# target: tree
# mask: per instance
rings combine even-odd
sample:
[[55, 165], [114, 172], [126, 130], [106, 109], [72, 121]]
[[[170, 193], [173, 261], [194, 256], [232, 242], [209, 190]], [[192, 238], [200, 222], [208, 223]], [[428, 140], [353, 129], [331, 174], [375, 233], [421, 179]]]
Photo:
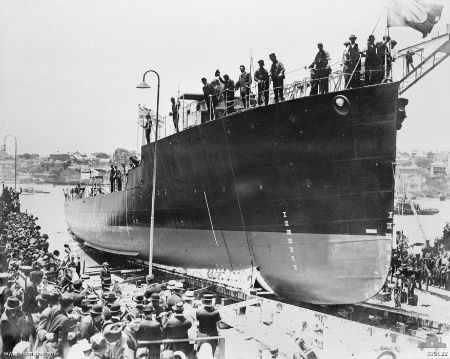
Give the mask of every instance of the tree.
[[433, 162], [433, 158], [426, 157], [422, 157], [416, 156], [414, 159], [414, 163], [420, 168], [427, 170], [429, 169], [432, 162]]
[[117, 148], [114, 152], [113, 157], [113, 161], [116, 163], [126, 163], [126, 162], [130, 156], [131, 155], [129, 151], [125, 149], [121, 148]]
[[92, 154], [94, 155], [94, 156], [99, 159], [108, 159], [110, 156], [107, 154], [103, 152], [97, 152]]

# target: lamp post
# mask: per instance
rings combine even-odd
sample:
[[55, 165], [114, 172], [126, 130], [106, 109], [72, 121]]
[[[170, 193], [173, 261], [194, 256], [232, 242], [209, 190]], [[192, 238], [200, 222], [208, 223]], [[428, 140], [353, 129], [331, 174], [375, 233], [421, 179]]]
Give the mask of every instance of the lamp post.
[[15, 157], [14, 155], [15, 163], [14, 182], [14, 189], [16, 192], [17, 176], [17, 140], [15, 136], [11, 134], [9, 134], [4, 137], [3, 145], [3, 149], [6, 153], [6, 140], [8, 137], [12, 137], [14, 138], [15, 146]]
[[149, 70], [144, 73], [142, 82], [137, 85], [136, 88], [145, 89], [151, 88], [145, 81], [146, 75], [150, 72], [154, 73], [157, 77], [157, 96], [156, 119], [154, 149], [153, 167], [152, 190], [151, 215], [150, 230], [149, 256], [149, 275], [152, 275], [153, 256], [154, 238], [154, 225], [155, 203], [156, 177], [157, 155], [158, 125], [159, 127], [159, 104], [160, 82], [160, 76], [155, 70]]

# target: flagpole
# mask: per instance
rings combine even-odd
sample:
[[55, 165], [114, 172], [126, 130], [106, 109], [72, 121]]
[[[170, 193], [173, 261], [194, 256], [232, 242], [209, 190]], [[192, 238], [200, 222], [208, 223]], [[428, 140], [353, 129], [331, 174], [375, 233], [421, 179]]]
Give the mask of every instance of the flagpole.
[[388, 54], [388, 49], [387, 47], [389, 43], [389, 41], [387, 41], [389, 35], [388, 18], [388, 14], [387, 5], [386, 8], [386, 22], [385, 35], [386, 39], [385, 50], [385, 71], [384, 78], [386, 82], [388, 75], [388, 68], [387, 64]]

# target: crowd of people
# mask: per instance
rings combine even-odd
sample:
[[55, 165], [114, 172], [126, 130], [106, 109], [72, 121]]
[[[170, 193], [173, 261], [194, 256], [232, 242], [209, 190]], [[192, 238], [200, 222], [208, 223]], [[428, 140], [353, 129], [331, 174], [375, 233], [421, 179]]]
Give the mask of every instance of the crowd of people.
[[[219, 343], [216, 339], [208, 339], [218, 335], [217, 323], [221, 320], [219, 312], [215, 307], [213, 294], [205, 293], [200, 300], [195, 298], [193, 290], [186, 290], [182, 282], [172, 280], [166, 283], [157, 283], [153, 276], [146, 276], [146, 283], [137, 289], [132, 299], [127, 301], [118, 282], [113, 280], [109, 264], [105, 262], [100, 273], [101, 286], [93, 287], [88, 276], [80, 273], [80, 259], [67, 244], [62, 255], [58, 250], [50, 251], [48, 234], [41, 234], [41, 228], [37, 223], [37, 218], [30, 214], [20, 212], [18, 192], [4, 186], [0, 201], [0, 252], [0, 351], [2, 357], [47, 355], [56, 358], [187, 358], [212, 359]], [[194, 337], [206, 338], [193, 344], [188, 339]], [[164, 339], [171, 339], [163, 343], [157, 343]]]
[[[448, 221], [444, 228], [442, 238], [436, 238], [432, 247], [428, 239], [423, 243], [414, 243], [410, 244], [408, 239], [401, 230], [396, 232], [396, 248], [394, 248], [392, 254], [390, 280], [393, 284], [393, 290], [395, 306], [400, 308], [403, 302], [412, 305], [417, 305], [418, 297], [414, 290], [423, 290], [428, 291], [430, 286], [434, 286], [440, 289], [450, 290], [450, 263], [449, 258], [450, 226]], [[421, 250], [414, 253], [412, 248], [416, 246], [422, 246]]]
[[[228, 113], [235, 112], [235, 92], [239, 90], [239, 96], [244, 108], [249, 108], [250, 102], [252, 81], [256, 81], [258, 90], [257, 99], [257, 105], [267, 105], [269, 101], [269, 93], [270, 83], [272, 83], [274, 102], [284, 101], [284, 82], [286, 71], [284, 64], [278, 60], [275, 53], [270, 53], [269, 58], [271, 65], [269, 71], [265, 67], [264, 59], [258, 61], [259, 66], [253, 75], [247, 71], [244, 65], [239, 66], [240, 73], [236, 83], [226, 74], [222, 77], [220, 71], [216, 70], [215, 75], [216, 79], [210, 82], [205, 77], [201, 78], [204, 99], [209, 112], [217, 107], [220, 101], [224, 101]], [[383, 80], [391, 78], [392, 64], [398, 57], [396, 48], [397, 42], [388, 36], [383, 36], [382, 41], [377, 42], [373, 33], [368, 38], [365, 48], [359, 48], [356, 37], [353, 33], [345, 43], [341, 63], [345, 88], [356, 88], [362, 85], [368, 85], [381, 84]], [[313, 61], [309, 66], [310, 72], [310, 79], [308, 83], [310, 90], [310, 95], [329, 92], [329, 76], [332, 71], [330, 54], [324, 50], [323, 43], [317, 43], [318, 51]], [[407, 68], [413, 67], [412, 53], [407, 58]], [[360, 72], [364, 64], [364, 73]], [[178, 114], [178, 110], [171, 113]]]

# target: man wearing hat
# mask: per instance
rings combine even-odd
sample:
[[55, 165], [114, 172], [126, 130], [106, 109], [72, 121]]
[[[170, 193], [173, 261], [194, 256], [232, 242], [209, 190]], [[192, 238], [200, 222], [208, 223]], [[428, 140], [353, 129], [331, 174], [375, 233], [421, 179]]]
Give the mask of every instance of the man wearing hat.
[[269, 79], [269, 75], [268, 71], [264, 68], [264, 60], [260, 59], [262, 60], [258, 60], [258, 62], [259, 68], [255, 71], [254, 76], [255, 83], [256, 81], [258, 85], [258, 105], [262, 105], [264, 98], [264, 105], [268, 105], [270, 95], [269, 90], [270, 84]]
[[97, 333], [90, 338], [91, 349], [92, 349], [89, 359], [103, 359], [108, 347], [107, 341], [106, 340], [103, 334], [99, 333]]
[[23, 304], [22, 308], [25, 313], [30, 314], [35, 313], [39, 311], [39, 308], [36, 297], [39, 295], [38, 287], [42, 280], [43, 276], [43, 272], [39, 271], [31, 271], [29, 278], [26, 282], [26, 286], [23, 295]]
[[233, 113], [234, 111], [234, 101], [235, 85], [234, 81], [230, 79], [228, 74], [225, 74], [222, 79], [219, 70], [216, 70], [215, 75], [224, 86], [224, 87], [223, 91], [226, 105], [226, 112], [229, 113]]
[[194, 296], [194, 292], [191, 290], [187, 290], [183, 296], [184, 306], [184, 313], [183, 311], [184, 316], [192, 322], [192, 327], [188, 330], [189, 337], [196, 337], [197, 333], [196, 318], [196, 310], [197, 306], [194, 303], [195, 299]]
[[239, 78], [235, 85], [235, 89], [240, 89], [240, 93], [241, 99], [243, 103], [244, 108], [248, 108], [250, 105], [250, 97], [249, 99], [250, 94], [252, 79], [251, 74], [246, 72], [245, 70], [245, 66], [244, 65], [240, 65], [240, 69], [241, 75], [240, 73]]
[[[221, 319], [221, 317], [218, 310], [215, 309], [213, 305], [213, 300], [214, 296], [210, 293], [205, 293], [202, 298], [203, 306], [197, 310], [196, 314], [196, 318], [198, 322], [198, 337], [211, 337], [218, 336], [217, 324]], [[214, 353], [218, 344], [217, 340], [210, 341], [204, 341], [211, 344]]]
[[[141, 321], [139, 329], [136, 334], [136, 339], [139, 341], [152, 341], [163, 340], [164, 336], [161, 325], [158, 321], [154, 320], [153, 318], [155, 311], [152, 305], [147, 305], [143, 307], [143, 312], [146, 318]], [[160, 345], [156, 344], [146, 346], [149, 351], [149, 359], [159, 359], [160, 349]]]
[[283, 85], [284, 87], [285, 69], [284, 64], [277, 60], [275, 53], [270, 53], [269, 57], [272, 62], [270, 73], [273, 85], [274, 99], [276, 103], [280, 101], [284, 101], [283, 92], [284, 92]]
[[105, 278], [111, 277], [111, 273], [110, 271], [109, 264], [108, 262], [104, 262], [103, 261], [102, 266], [103, 267], [100, 273], [100, 277], [103, 282], [104, 277]]
[[353, 34], [349, 36], [350, 43], [347, 47], [345, 56], [346, 60], [346, 65], [345, 67], [347, 72], [344, 74], [345, 82], [345, 86], [349, 88], [356, 88], [360, 86], [360, 79], [361, 59], [359, 48], [356, 42], [357, 37]]
[[73, 309], [73, 300], [71, 294], [66, 292], [61, 294], [59, 301], [59, 307], [54, 307], [51, 312], [47, 320], [44, 328], [39, 328], [37, 334], [39, 339], [41, 339], [46, 347], [62, 356], [66, 354], [68, 349], [67, 336], [71, 326], [71, 321], [69, 318], [68, 313]]
[[177, 302], [182, 301], [183, 285], [181, 282], [177, 282], [175, 281], [169, 285], [168, 284], [168, 289], [170, 289], [171, 293], [167, 300], [167, 310], [170, 310]]
[[122, 323], [113, 323], [106, 326], [105, 327], [102, 332], [105, 338], [109, 345], [104, 357], [113, 358], [134, 358], [134, 354], [133, 350], [128, 347], [127, 342], [127, 336], [123, 332], [124, 327]]
[[38, 324], [36, 330], [37, 335], [36, 340], [34, 347], [39, 348], [45, 345], [45, 334], [47, 333], [46, 328], [49, 320], [52, 313], [59, 309], [58, 304], [61, 293], [57, 289], [53, 289], [50, 293], [43, 292], [46, 296], [48, 306], [43, 309], [40, 315]]
[[157, 318], [160, 318], [160, 315], [165, 312], [165, 310], [163, 306], [161, 304], [160, 294], [158, 293], [153, 293], [151, 296], [151, 304], [153, 307], [155, 311], [155, 314]]
[[0, 272], [0, 315], [3, 313], [4, 309], [4, 305], [6, 301], [9, 296], [12, 296], [12, 292], [8, 285], [8, 281], [10, 278], [10, 274], [6, 272], [2, 272], [1, 274]]
[[21, 341], [21, 329], [19, 324], [19, 320], [22, 316], [21, 307], [22, 304], [19, 299], [13, 296], [9, 296], [5, 304], [5, 309], [4, 313], [0, 316], [0, 333], [3, 344], [3, 352], [12, 352], [15, 345]]
[[397, 41], [392, 39], [390, 42], [390, 52], [389, 50], [390, 56], [387, 58], [391, 61], [388, 62], [388, 76], [391, 77], [392, 77], [392, 72], [391, 74], [392, 68], [392, 62], [395, 62], [398, 57], [398, 52], [396, 48], [395, 48], [397, 44]]
[[80, 279], [75, 279], [72, 284], [73, 290], [72, 294], [73, 296], [73, 300], [74, 306], [79, 307], [81, 306], [81, 302], [86, 296], [88, 289], [83, 289], [82, 282]]
[[89, 341], [85, 339], [82, 339], [75, 342], [68, 351], [66, 359], [86, 359], [89, 357], [92, 347], [91, 343], [89, 343]]
[[103, 306], [100, 304], [94, 304], [90, 310], [90, 316], [84, 316], [81, 320], [79, 327], [81, 338], [89, 339], [93, 335], [101, 332], [103, 324]]
[[162, 289], [160, 284], [156, 282], [154, 282], [154, 275], [147, 275], [146, 278], [146, 284], [145, 291], [148, 291], [148, 293], [151, 297], [151, 294], [155, 293], [159, 293]]
[[319, 50], [315, 57], [314, 61], [309, 67], [311, 70], [311, 79], [315, 79], [311, 81], [311, 89], [310, 94], [313, 95], [319, 93], [328, 93], [328, 77], [331, 72], [331, 69], [329, 65], [330, 59], [329, 53], [324, 50], [321, 42], [317, 46]]
[[111, 316], [111, 320], [113, 323], [121, 320], [122, 313], [120, 303], [116, 302], [112, 304], [111, 303], [110, 310]]
[[137, 340], [136, 335], [140, 327], [141, 319], [139, 318], [132, 318], [131, 320], [127, 322], [123, 331], [124, 337], [125, 335], [127, 347], [133, 351], [133, 353], [135, 353], [137, 349], [138, 344]]
[[377, 55], [377, 48], [375, 44], [375, 37], [372, 33], [367, 40], [367, 45], [366, 49], [362, 53], [365, 58], [365, 84], [366, 86], [375, 84], [377, 79], [379, 78], [380, 63], [379, 63]]
[[378, 61], [380, 65], [380, 73], [377, 79], [377, 83], [381, 83], [383, 80], [385, 76], [386, 68], [386, 60], [387, 60], [389, 64], [391, 60], [390, 55], [390, 43], [389, 45], [390, 40], [391, 40], [389, 36], [383, 36], [383, 40], [382, 42], [378, 42], [376, 43], [377, 51], [377, 55]]
[[[163, 330], [165, 334], [167, 339], [189, 339], [188, 332], [189, 328], [192, 326], [192, 322], [183, 315], [184, 307], [182, 301], [179, 301], [172, 307], [173, 313], [167, 321], [163, 325]], [[169, 343], [165, 349], [175, 350], [179, 350], [183, 351], [188, 356], [193, 350], [193, 346], [187, 341], [185, 342], [173, 343]]]
[[83, 298], [81, 302], [79, 308], [80, 306], [82, 317], [90, 315], [91, 304], [87, 298]]

